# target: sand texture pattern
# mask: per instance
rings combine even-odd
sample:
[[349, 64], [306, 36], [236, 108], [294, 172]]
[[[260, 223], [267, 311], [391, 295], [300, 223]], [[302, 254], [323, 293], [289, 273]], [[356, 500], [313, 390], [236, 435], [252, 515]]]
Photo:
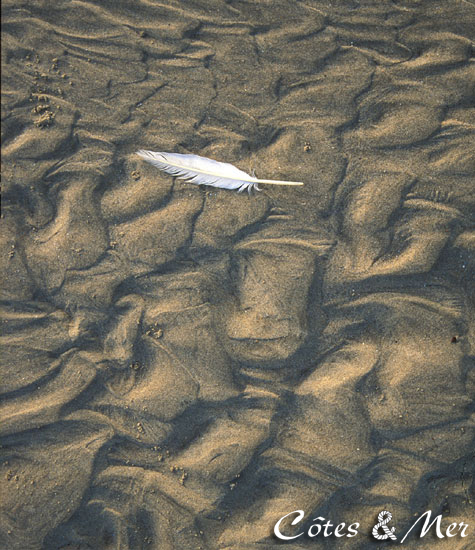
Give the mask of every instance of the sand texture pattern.
[[[370, 535], [380, 511], [389, 510], [399, 539], [418, 516], [428, 510], [443, 516], [442, 525], [468, 523], [468, 537], [410, 536], [401, 548], [424, 550], [468, 550], [474, 542], [474, 424], [475, 118], [474, 3], [467, 0], [110, 0], [2, 1], [2, 144], [1, 295], [0, 486], [0, 550], [251, 550], [324, 548], [377, 550], [391, 545]], [[265, 186], [252, 196], [173, 180], [134, 154], [139, 149], [197, 154], [232, 164], [259, 178], [304, 181], [304, 187]], [[335, 524], [360, 523], [357, 537], [301, 536], [284, 544], [271, 534], [277, 519], [295, 510], [305, 510], [306, 521], [321, 515]], [[304, 528], [286, 521], [281, 530], [292, 537]]]

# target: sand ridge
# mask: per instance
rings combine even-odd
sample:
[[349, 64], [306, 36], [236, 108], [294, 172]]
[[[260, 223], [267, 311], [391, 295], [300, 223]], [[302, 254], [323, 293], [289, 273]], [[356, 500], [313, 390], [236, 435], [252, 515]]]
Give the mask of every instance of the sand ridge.
[[[297, 538], [287, 548], [374, 548], [371, 531], [381, 510], [390, 510], [400, 538], [416, 516], [430, 509], [444, 514], [444, 524], [464, 521], [475, 530], [473, 483], [474, 209], [474, 6], [470, 1], [228, 1], [2, 2], [2, 323], [0, 537], [7, 550], [205, 549], [252, 550], [281, 547], [271, 532], [278, 518], [294, 510], [360, 526], [357, 538]], [[302, 188], [269, 188], [253, 197], [174, 181], [134, 155], [141, 148], [202, 155], [233, 164], [257, 177], [306, 182]], [[469, 548], [471, 538], [426, 538], [406, 540], [407, 548]]]

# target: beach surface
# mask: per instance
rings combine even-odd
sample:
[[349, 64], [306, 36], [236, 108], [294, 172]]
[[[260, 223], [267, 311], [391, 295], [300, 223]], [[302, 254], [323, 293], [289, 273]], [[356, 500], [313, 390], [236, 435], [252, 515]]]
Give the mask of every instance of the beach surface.
[[[421, 514], [441, 515], [442, 537], [413, 530], [402, 546], [419, 550], [469, 550], [475, 537], [474, 474], [475, 219], [475, 60], [475, 4], [466, 0], [354, 0], [14, 1], [2, 1], [2, 181], [1, 258], [0, 547], [8, 550], [250, 550], [325, 548], [344, 550], [384, 549], [390, 541], [373, 536], [379, 512], [390, 511], [393, 519], [375, 530], [383, 537], [392, 526], [399, 543]], [[234, 165], [262, 179], [303, 181], [303, 187], [261, 185], [263, 191], [247, 194], [173, 180], [137, 156], [138, 149], [196, 154]], [[280, 523], [285, 542], [273, 532], [277, 520], [299, 509], [306, 517], [292, 526], [293, 515]], [[333, 524], [326, 534], [307, 530], [317, 516]], [[357, 523], [352, 537], [347, 526]]]

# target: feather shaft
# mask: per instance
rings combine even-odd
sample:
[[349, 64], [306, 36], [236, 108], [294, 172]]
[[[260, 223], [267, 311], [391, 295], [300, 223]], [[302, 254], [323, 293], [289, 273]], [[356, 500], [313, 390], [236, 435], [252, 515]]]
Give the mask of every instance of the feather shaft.
[[303, 185], [303, 182], [258, 179], [230, 164], [216, 161], [208, 158], [190, 154], [181, 154], [140, 150], [136, 153], [142, 158], [173, 177], [197, 184], [236, 190], [240, 192], [246, 189], [250, 192], [252, 189], [259, 190], [258, 184], [283, 185], [298, 186]]
[[301, 186], [305, 184], [302, 182], [275, 180], [255, 179], [254, 182], [257, 183], [267, 184], [276, 185], [284, 185], [297, 186]]

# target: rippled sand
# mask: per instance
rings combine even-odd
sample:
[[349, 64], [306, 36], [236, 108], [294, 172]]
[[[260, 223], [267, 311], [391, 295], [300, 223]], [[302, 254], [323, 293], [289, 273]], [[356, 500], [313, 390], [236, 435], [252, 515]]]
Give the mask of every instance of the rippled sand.
[[[283, 548], [379, 549], [370, 532], [381, 510], [391, 511], [399, 540], [418, 516], [428, 510], [443, 516], [442, 524], [468, 522], [468, 538], [409, 537], [406, 549], [469, 549], [475, 530], [473, 482], [474, 210], [474, 49], [475, 7], [471, 1], [238, 1], [3, 1], [2, 6], [2, 322], [0, 539], [5, 550], [265, 550], [281, 546], [271, 533], [278, 518], [295, 510], [304, 510], [308, 520], [321, 515], [336, 524], [360, 522], [358, 537], [299, 537]], [[304, 188], [270, 187], [253, 196], [174, 181], [134, 155], [141, 149], [198, 154], [231, 163], [259, 177], [305, 181]], [[287, 523], [281, 528], [288, 536], [303, 530]]]

